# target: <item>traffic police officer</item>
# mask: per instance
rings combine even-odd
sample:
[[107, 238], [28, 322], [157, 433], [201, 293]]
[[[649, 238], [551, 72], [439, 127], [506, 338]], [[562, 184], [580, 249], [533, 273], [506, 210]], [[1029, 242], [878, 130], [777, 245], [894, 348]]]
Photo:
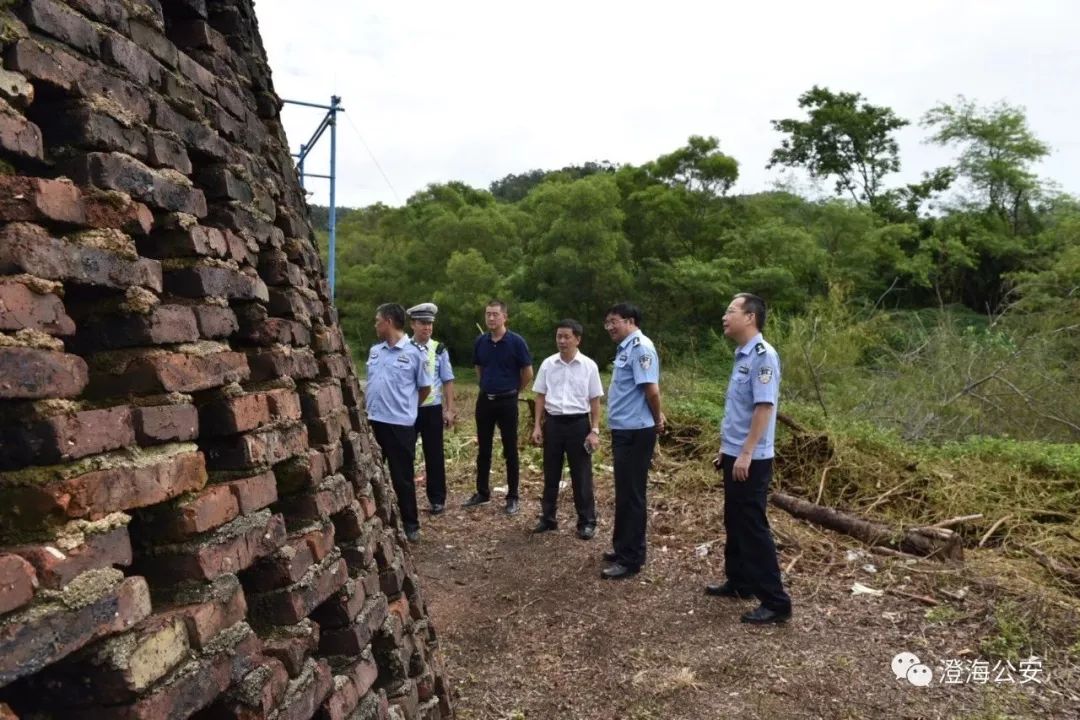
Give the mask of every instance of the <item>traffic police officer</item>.
[[427, 367], [425, 352], [404, 334], [405, 309], [399, 304], [383, 304], [378, 307], [375, 318], [375, 331], [381, 342], [371, 347], [367, 364], [367, 377], [365, 401], [369, 423], [387, 461], [407, 539], [411, 542], [418, 540], [420, 527], [415, 494], [414, 471], [417, 409], [430, 392], [433, 381]]
[[632, 304], [620, 303], [609, 308], [605, 316], [604, 326], [613, 340], [618, 343], [608, 395], [608, 423], [611, 430], [614, 471], [615, 509], [612, 550], [604, 554], [604, 559], [612, 563], [600, 573], [603, 579], [619, 579], [632, 576], [640, 570], [646, 559], [646, 527], [647, 519], [646, 498], [647, 478], [658, 434], [663, 432], [665, 423], [658, 382], [660, 374], [659, 358], [652, 342], [639, 328], [642, 318], [640, 310]]
[[450, 427], [455, 420], [454, 400], [454, 376], [449, 354], [445, 345], [432, 338], [433, 324], [439, 308], [433, 303], [421, 303], [406, 310], [413, 332], [412, 341], [425, 350], [427, 369], [433, 380], [431, 392], [419, 407], [416, 428], [423, 444], [426, 478], [426, 492], [432, 516], [440, 514], [445, 510], [446, 492], [444, 449], [444, 427]]
[[776, 415], [781, 375], [779, 358], [774, 348], [765, 341], [761, 332], [765, 326], [766, 306], [761, 297], [741, 292], [734, 297], [723, 317], [724, 334], [738, 344], [727, 392], [721, 431], [721, 446], [714, 463], [723, 476], [725, 493], [724, 520], [726, 529], [725, 562], [726, 581], [722, 584], [706, 585], [705, 594], [733, 598], [758, 598], [761, 606], [741, 616], [742, 622], [756, 624], [779, 623], [791, 618], [791, 599], [783, 588], [777, 557], [766, 514], [767, 491], [772, 476]]

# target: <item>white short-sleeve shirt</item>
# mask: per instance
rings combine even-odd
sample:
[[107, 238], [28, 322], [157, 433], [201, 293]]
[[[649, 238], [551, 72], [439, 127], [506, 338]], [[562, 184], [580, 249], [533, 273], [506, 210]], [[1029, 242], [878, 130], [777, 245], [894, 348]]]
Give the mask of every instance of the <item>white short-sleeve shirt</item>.
[[559, 353], [551, 355], [542, 362], [533, 385], [534, 392], [543, 394], [545, 411], [553, 415], [564, 415], [585, 414], [590, 412], [590, 400], [604, 395], [597, 364], [579, 351], [569, 363], [563, 361]]

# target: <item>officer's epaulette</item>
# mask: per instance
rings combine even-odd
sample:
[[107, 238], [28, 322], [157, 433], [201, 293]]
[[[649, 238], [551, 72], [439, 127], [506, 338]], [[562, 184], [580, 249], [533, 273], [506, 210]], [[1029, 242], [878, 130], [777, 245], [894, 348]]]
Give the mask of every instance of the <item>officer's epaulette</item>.
[[635, 337], [632, 342], [631, 347], [636, 347], [641, 344], [641, 338], [639, 337]]
[[446, 344], [438, 343], [436, 347], [435, 354], [440, 355], [446, 352]]
[[755, 346], [755, 353], [758, 355], [762, 355], [767, 352], [766, 348], [764, 344], [759, 342]]
[[411, 344], [417, 349], [426, 354], [426, 348], [418, 343], [414, 340], [410, 340]]

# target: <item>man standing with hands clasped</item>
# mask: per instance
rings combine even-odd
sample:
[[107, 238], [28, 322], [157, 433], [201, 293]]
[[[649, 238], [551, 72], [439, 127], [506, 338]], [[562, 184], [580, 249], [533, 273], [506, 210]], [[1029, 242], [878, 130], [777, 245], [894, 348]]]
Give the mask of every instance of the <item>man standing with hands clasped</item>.
[[367, 381], [365, 391], [366, 413], [374, 435], [387, 461], [406, 537], [411, 542], [418, 541], [420, 528], [414, 482], [414, 469], [416, 438], [416, 422], [418, 407], [431, 391], [432, 379], [427, 369], [425, 352], [404, 334], [405, 310], [401, 305], [387, 303], [376, 308], [375, 331], [381, 342], [371, 347], [367, 364]]
[[618, 343], [608, 395], [608, 415], [611, 432], [614, 471], [615, 511], [613, 534], [613, 550], [604, 554], [604, 559], [613, 563], [601, 572], [602, 579], [624, 579], [637, 574], [645, 563], [647, 515], [646, 496], [648, 475], [658, 435], [664, 431], [665, 418], [661, 408], [659, 385], [660, 368], [658, 355], [652, 342], [639, 328], [642, 318], [640, 310], [633, 304], [621, 303], [610, 307], [605, 316], [604, 326], [612, 340]]
[[506, 304], [498, 300], [490, 300], [485, 309], [485, 322], [490, 331], [478, 337], [474, 344], [474, 363], [478, 376], [479, 392], [475, 410], [478, 444], [476, 491], [462, 506], [473, 507], [490, 502], [490, 473], [495, 426], [499, 428], [506, 465], [508, 491], [505, 509], [506, 514], [514, 516], [519, 510], [518, 402], [519, 391], [527, 387], [533, 377], [532, 360], [525, 339], [507, 328], [508, 312]]
[[726, 530], [725, 561], [726, 583], [705, 586], [707, 595], [731, 598], [758, 598], [761, 606], [740, 616], [742, 622], [754, 624], [783, 623], [791, 617], [791, 600], [783, 587], [775, 548], [766, 514], [767, 491], [772, 475], [776, 416], [780, 381], [780, 362], [775, 349], [765, 341], [761, 333], [765, 325], [766, 307], [761, 297], [742, 292], [733, 299], [723, 317], [724, 334], [738, 344], [727, 392], [721, 431], [721, 447], [713, 464], [724, 475], [724, 521]]
[[595, 535], [596, 517], [590, 454], [599, 447], [600, 397], [604, 394], [596, 363], [578, 350], [583, 330], [580, 323], [572, 319], [565, 319], [556, 326], [556, 342], [559, 352], [548, 357], [540, 365], [533, 388], [536, 395], [534, 427], [532, 437], [535, 444], [543, 444], [544, 486], [541, 517], [533, 532], [539, 533], [557, 529], [557, 505], [564, 454], [569, 465], [575, 508], [577, 512], [577, 536], [587, 541]]

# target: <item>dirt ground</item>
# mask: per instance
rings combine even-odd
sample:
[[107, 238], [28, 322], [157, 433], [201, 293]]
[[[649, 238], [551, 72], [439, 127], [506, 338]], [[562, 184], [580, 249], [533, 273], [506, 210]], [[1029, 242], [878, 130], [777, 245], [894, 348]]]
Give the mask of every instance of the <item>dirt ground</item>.
[[[701, 472], [705, 458], [678, 462], [662, 455], [650, 480], [649, 562], [632, 580], [601, 581], [601, 553], [609, 547], [613, 509], [612, 473], [603, 452], [595, 460], [599, 528], [592, 542], [577, 539], [570, 487], [560, 494], [560, 530], [533, 536], [542, 486], [538, 452], [526, 449], [522, 463], [522, 512], [514, 517], [504, 515], [505, 479], [500, 456], [493, 462], [493, 502], [477, 509], [463, 510], [460, 503], [473, 491], [472, 428], [466, 422], [447, 437], [451, 494], [446, 514], [423, 518], [422, 539], [413, 549], [453, 687], [460, 720], [564, 719], [615, 720], [709, 720], [715, 718], [1080, 718], [1080, 669], [1062, 644], [1034, 641], [1025, 652], [1041, 656], [1029, 681], [983, 651], [980, 643], [994, 632], [993, 610], [1006, 596], [998, 581], [1004, 571], [992, 556], [970, 555], [966, 563], [954, 565], [867, 554], [858, 543], [817, 529], [769, 508], [787, 584], [795, 605], [795, 616], [785, 626], [753, 627], [739, 623], [739, 615], [754, 604], [706, 597], [702, 585], [722, 577], [722, 491], [714, 486], [688, 490], [678, 480], [682, 472]], [[1076, 641], [1077, 605], [1018, 577], [1009, 577], [1012, 592], [1046, 632], [1061, 642]], [[918, 687], [892, 673], [892, 658], [907, 650], [935, 671], [930, 687]], [[973, 661], [994, 669], [989, 679], [968, 676]], [[947, 665], [966, 668], [958, 683], [944, 683]], [[881, 595], [852, 594], [855, 582], [885, 592]], [[427, 507], [422, 487], [417, 489], [421, 508]]]

